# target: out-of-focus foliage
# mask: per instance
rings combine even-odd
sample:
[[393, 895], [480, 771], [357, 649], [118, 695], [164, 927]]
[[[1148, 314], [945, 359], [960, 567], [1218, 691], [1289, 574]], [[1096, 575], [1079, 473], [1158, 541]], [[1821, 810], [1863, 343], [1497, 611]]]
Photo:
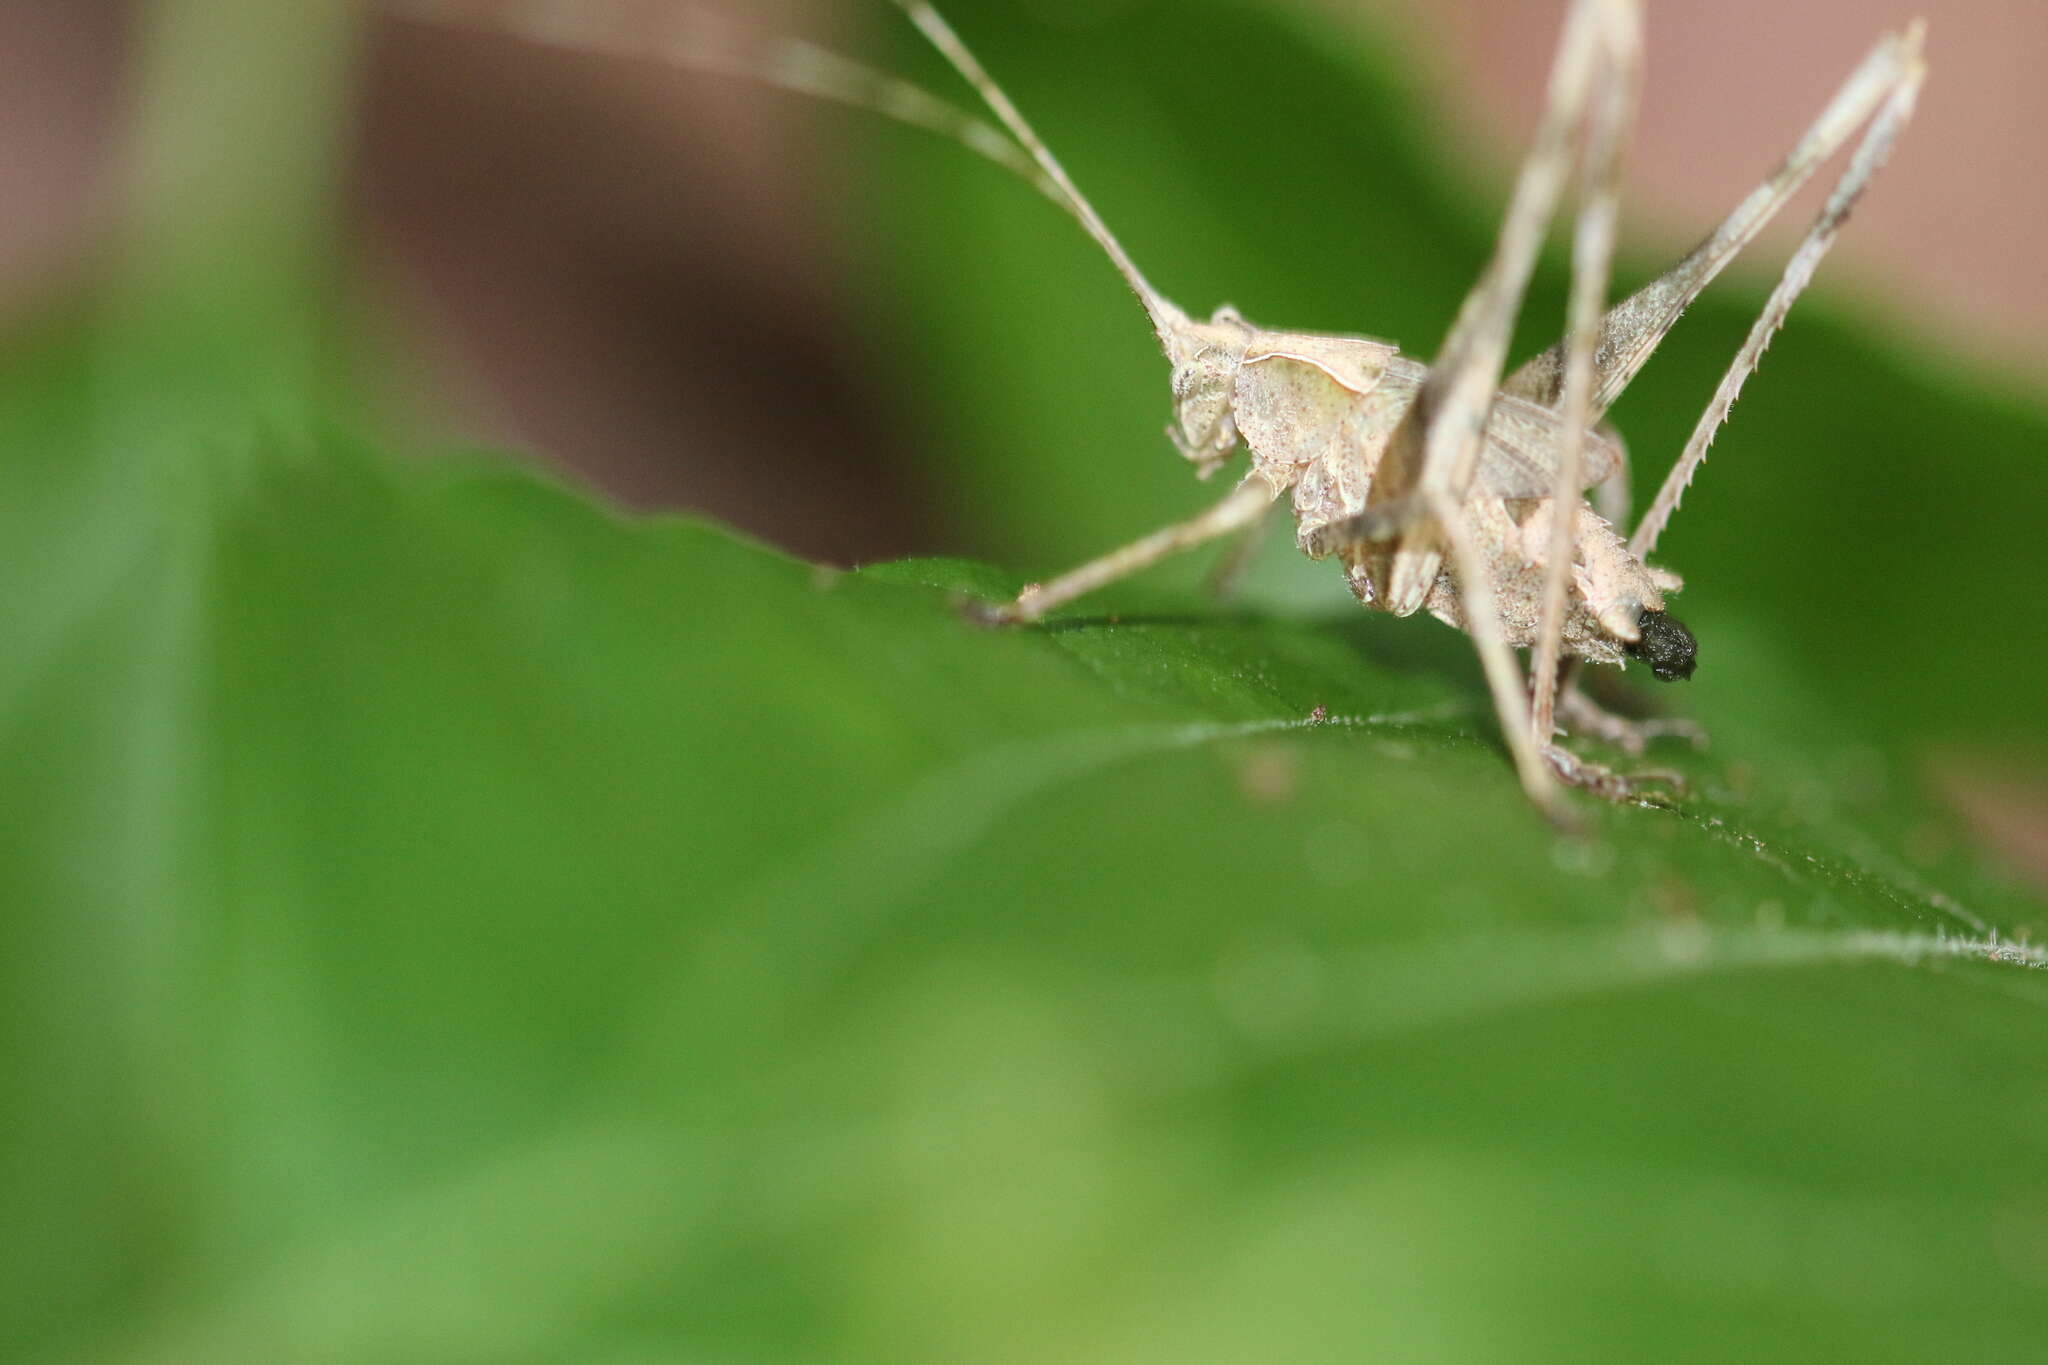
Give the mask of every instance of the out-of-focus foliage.
[[[19, 339], [0, 372], [0, 585], [13, 642], [0, 665], [5, 1125], [0, 1167], [8, 1357], [74, 1360], [1983, 1360], [2032, 1358], [2048, 1319], [2047, 978], [2021, 936], [2040, 911], [1980, 869], [1917, 792], [1917, 744], [2038, 735], [2042, 607], [2026, 593], [2048, 427], [1974, 393], [1942, 392], [1812, 316], [1781, 342], [1670, 541], [1706, 651], [1689, 703], [1717, 736], [1676, 808], [1589, 808], [1590, 838], [1557, 837], [1520, 801], [1459, 638], [1429, 622], [1364, 619], [1332, 583], [1274, 568], [1255, 607], [1222, 609], [1155, 578], [1036, 632], [969, 630], [947, 597], [1014, 590], [1020, 574], [943, 561], [826, 574], [691, 522], [626, 523], [534, 477], [365, 449], [351, 420], [198, 365], [236, 299]], [[1191, 305], [1229, 294], [1254, 316], [1433, 340], [1485, 235], [1433, 187], [1370, 61], [1250, 11], [1134, 8], [1078, 38], [975, 12], [961, 19], [1160, 277]], [[1153, 525], [1194, 501], [1154, 432], [1165, 388], [1136, 316], [1056, 217], [945, 149], [861, 133], [893, 230], [872, 254], [878, 347], [931, 414], [964, 500], [1035, 569]], [[1670, 449], [1743, 322], [1732, 304], [1703, 309], [1624, 417], [1638, 453]], [[1994, 629], [1957, 605], [2010, 583]], [[1118, 165], [1207, 168], [1121, 183]]]

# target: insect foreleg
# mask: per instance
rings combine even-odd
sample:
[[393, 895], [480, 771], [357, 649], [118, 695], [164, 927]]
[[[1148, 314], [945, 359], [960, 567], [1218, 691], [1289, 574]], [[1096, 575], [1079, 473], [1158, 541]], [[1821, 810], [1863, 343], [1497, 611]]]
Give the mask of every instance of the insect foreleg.
[[1243, 480], [1228, 496], [1193, 518], [1159, 530], [1063, 574], [1045, 584], [1028, 586], [1012, 603], [980, 608], [974, 614], [990, 623], [1007, 624], [1031, 622], [1063, 604], [1184, 551], [1259, 523], [1277, 496], [1277, 489], [1256, 473]]

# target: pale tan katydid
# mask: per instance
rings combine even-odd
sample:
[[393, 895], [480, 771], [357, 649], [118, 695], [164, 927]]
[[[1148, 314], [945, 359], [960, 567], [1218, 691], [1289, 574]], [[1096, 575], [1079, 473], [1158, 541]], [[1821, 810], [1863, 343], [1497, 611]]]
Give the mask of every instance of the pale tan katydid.
[[[1645, 730], [1606, 716], [1557, 686], [1566, 659], [1615, 664], [1633, 656], [1666, 681], [1692, 674], [1697, 645], [1664, 608], [1679, 579], [1645, 562], [1741, 387], [1911, 114], [1924, 73], [1919, 24], [1879, 40], [1778, 167], [1704, 241], [1666, 273], [1603, 313], [1617, 217], [1620, 152], [1634, 115], [1641, 55], [1638, 0], [1572, 0], [1550, 76], [1546, 110], [1520, 170], [1493, 254], [1429, 366], [1374, 338], [1261, 328], [1226, 307], [1195, 319], [1154, 289], [1050, 151], [947, 23], [924, 0], [894, 0], [986, 105], [1001, 130], [922, 89], [806, 43], [786, 41], [754, 55], [729, 48], [704, 21], [634, 28], [596, 18], [603, 8], [562, 2], [478, 9], [416, 0], [399, 8], [418, 17], [488, 23], [530, 38], [756, 79], [861, 107], [944, 134], [1023, 177], [1078, 221], [1105, 252], [1144, 307], [1172, 370], [1172, 442], [1205, 478], [1244, 449], [1250, 468], [1214, 506], [980, 612], [984, 620], [1022, 624], [1173, 553], [1253, 528], [1287, 495], [1305, 554], [1336, 559], [1361, 604], [1405, 616], [1423, 608], [1473, 637], [1522, 786], [1541, 809], [1559, 816], [1559, 780], [1617, 798], [1636, 790], [1630, 781], [1555, 744], [1558, 714], [1638, 752]], [[1596, 425], [1688, 305], [1858, 128], [1865, 130], [1650, 507], [1627, 540], [1613, 526], [1625, 509], [1625, 455], [1617, 439]], [[1544, 233], [1576, 172], [1571, 291], [1564, 340], [1503, 378], [1505, 351]], [[1513, 649], [1532, 650], [1532, 684], [1525, 686]]]

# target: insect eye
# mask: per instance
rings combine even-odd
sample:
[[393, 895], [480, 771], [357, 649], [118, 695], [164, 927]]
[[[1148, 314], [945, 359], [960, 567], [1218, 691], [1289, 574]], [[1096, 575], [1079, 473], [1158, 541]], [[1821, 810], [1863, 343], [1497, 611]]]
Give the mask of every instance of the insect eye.
[[1645, 610], [1639, 620], [1640, 639], [1624, 646], [1626, 654], [1647, 663], [1657, 680], [1668, 682], [1689, 679], [1695, 670], [1697, 658], [1696, 638], [1681, 622], [1661, 611]]

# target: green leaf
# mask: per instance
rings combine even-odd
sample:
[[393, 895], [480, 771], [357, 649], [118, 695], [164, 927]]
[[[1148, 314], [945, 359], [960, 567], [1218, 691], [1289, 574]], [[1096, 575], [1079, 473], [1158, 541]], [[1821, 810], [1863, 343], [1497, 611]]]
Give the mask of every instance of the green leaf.
[[[1980, 688], [1959, 720], [1921, 680], [1994, 651], [1967, 622], [1904, 614], [2003, 548], [2038, 566], [2019, 452], [2041, 448], [2038, 416], [1901, 378], [1863, 344], [1823, 324], [1752, 388], [1753, 445], [1721, 455], [1751, 528], [1719, 528], [1704, 487], [1682, 523], [1707, 651], [1688, 706], [1716, 735], [1677, 804], [1587, 808], [1589, 836], [1556, 835], [1521, 800], [1462, 639], [1432, 623], [1364, 617], [1333, 581], [1224, 609], [1161, 578], [1124, 585], [1035, 631], [971, 628], [953, 598], [1014, 591], [1018, 574], [950, 560], [821, 571], [689, 520], [624, 521], [525, 473], [398, 459], [291, 411], [211, 415], [138, 439], [143, 363], [104, 332], [30, 338], [0, 368], [0, 588], [16, 643], [0, 668], [5, 1104], [0, 1163], [9, 1357], [139, 1361], [685, 1359], [2024, 1360], [2037, 1354], [2048, 1298], [2047, 958], [2024, 941], [2041, 907], [1982, 867], [1919, 793], [1914, 747], [1933, 734], [2036, 734], [2027, 702]], [[923, 371], [1018, 537], [1043, 524], [1045, 564], [1173, 515], [1125, 477], [1147, 447], [1082, 422], [1028, 463], [1051, 382], [1095, 394], [1041, 354], [1075, 324], [1028, 318], [1021, 351]], [[1862, 523], [1877, 495], [1782, 505], [1822, 467], [1901, 462], [1934, 434], [1971, 450], [1912, 511], [1918, 525], [1976, 511], [1975, 537], [1890, 578], [1826, 564], [1904, 558]], [[1187, 85], [1282, 46], [1332, 90], [1343, 72], [1267, 20], [1196, 6], [1209, 64], [1162, 64]], [[2023, 674], [2041, 648], [2034, 602], [2014, 595], [2002, 657]], [[931, 310], [1000, 287], [992, 265]], [[993, 407], [968, 403], [981, 364], [1000, 376]], [[1873, 372], [1897, 380], [1882, 412], [1864, 402]], [[1345, 85], [1351, 118], [1386, 99]]]

